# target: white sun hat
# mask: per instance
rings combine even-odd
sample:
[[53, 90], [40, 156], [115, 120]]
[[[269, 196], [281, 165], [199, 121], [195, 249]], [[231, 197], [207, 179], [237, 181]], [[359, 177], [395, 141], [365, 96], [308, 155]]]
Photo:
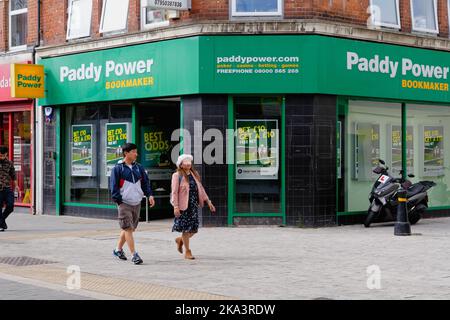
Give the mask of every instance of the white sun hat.
[[184, 160], [188, 160], [187, 159], [191, 161], [192, 163], [193, 161], [193, 156], [189, 154], [183, 154], [179, 156], [177, 162], [176, 161], [177, 168], [180, 168], [180, 166]]

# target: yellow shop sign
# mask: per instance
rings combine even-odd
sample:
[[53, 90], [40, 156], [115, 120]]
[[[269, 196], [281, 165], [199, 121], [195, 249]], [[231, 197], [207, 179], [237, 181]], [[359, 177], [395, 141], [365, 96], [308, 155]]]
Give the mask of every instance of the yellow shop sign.
[[44, 73], [44, 65], [26, 64], [11, 64], [11, 97], [18, 98], [45, 98]]

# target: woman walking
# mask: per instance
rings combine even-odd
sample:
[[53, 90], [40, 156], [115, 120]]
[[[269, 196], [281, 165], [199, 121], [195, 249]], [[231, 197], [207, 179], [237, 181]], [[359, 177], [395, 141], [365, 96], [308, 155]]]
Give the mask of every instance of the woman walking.
[[193, 166], [193, 157], [187, 154], [179, 155], [177, 162], [177, 171], [172, 175], [171, 190], [171, 202], [174, 208], [174, 213], [175, 217], [172, 231], [181, 232], [182, 236], [175, 239], [178, 251], [183, 254], [183, 246], [185, 247], [185, 259], [195, 259], [192, 255], [190, 248], [190, 238], [194, 236], [198, 231], [199, 224], [198, 211], [198, 206], [203, 207], [206, 201], [210, 210], [214, 213], [216, 209], [210, 200], [202, 185], [200, 176]]

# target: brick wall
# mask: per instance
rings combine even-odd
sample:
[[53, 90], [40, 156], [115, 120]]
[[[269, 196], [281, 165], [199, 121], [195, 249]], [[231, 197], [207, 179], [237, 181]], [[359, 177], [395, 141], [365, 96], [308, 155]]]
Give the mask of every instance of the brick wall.
[[140, 30], [140, 0], [130, 0], [129, 6], [128, 27], [128, 32], [135, 32]]
[[7, 11], [8, 3], [5, 1], [0, 1], [0, 52], [5, 52], [7, 48], [8, 35], [7, 28], [7, 24], [8, 18], [7, 20], [8, 9]]
[[[367, 10], [371, 0], [284, 0], [284, 19], [317, 19], [354, 24], [361, 26], [365, 26], [369, 17]], [[41, 0], [42, 6], [41, 20], [42, 28], [41, 34], [46, 46], [51, 45], [62, 44], [66, 42], [68, 0]], [[231, 0], [192, 0], [192, 10], [181, 12], [179, 19], [172, 20], [172, 25], [202, 21], [220, 20], [225, 21], [229, 20], [229, 4]], [[4, 52], [8, 46], [8, 1], [0, 0], [0, 51]], [[37, 0], [29, 0], [28, 25], [28, 45], [31, 46], [37, 42]], [[140, 28], [140, 0], [130, 0], [128, 26], [128, 33], [139, 32]], [[447, 0], [438, 0], [439, 36], [447, 38], [449, 35], [448, 10]], [[401, 32], [411, 32], [412, 26], [410, 0], [400, 0]], [[91, 30], [92, 39], [100, 38], [99, 29], [101, 18], [102, 0], [92, 0], [93, 4]]]
[[369, 0], [291, 0], [285, 0], [285, 18], [292, 19], [324, 19], [339, 22], [343, 22], [361, 25], [365, 25], [367, 21], [368, 15], [366, 11], [369, 5]]
[[99, 30], [100, 26], [101, 18], [102, 4], [102, 0], [93, 0], [92, 10], [91, 31], [91, 37], [95, 39], [100, 38]]
[[27, 44], [30, 46], [37, 44], [38, 38], [37, 30], [38, 28], [37, 23], [38, 25], [38, 1], [36, 0], [34, 1], [28, 1], [28, 19]]
[[61, 44], [65, 42], [66, 37], [67, 5], [68, 1], [54, 0], [46, 0], [41, 2], [41, 26], [43, 34], [44, 45], [48, 45]]
[[401, 29], [402, 32], [411, 32], [412, 28], [412, 24], [411, 7], [410, 0], [400, 0], [399, 6], [400, 8]]
[[448, 1], [446, 0], [438, 0], [438, 11], [439, 31], [439, 35], [442, 37], [449, 37], [449, 29], [448, 8]]

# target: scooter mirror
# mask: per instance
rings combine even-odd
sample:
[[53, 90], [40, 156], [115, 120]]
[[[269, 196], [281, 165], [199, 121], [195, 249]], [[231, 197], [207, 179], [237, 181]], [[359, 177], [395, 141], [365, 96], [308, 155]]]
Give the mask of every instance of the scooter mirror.
[[413, 174], [408, 174], [408, 177], [413, 178], [416, 176]]
[[384, 165], [385, 165], [385, 161], [384, 161], [381, 159], [379, 159], [379, 162]]

